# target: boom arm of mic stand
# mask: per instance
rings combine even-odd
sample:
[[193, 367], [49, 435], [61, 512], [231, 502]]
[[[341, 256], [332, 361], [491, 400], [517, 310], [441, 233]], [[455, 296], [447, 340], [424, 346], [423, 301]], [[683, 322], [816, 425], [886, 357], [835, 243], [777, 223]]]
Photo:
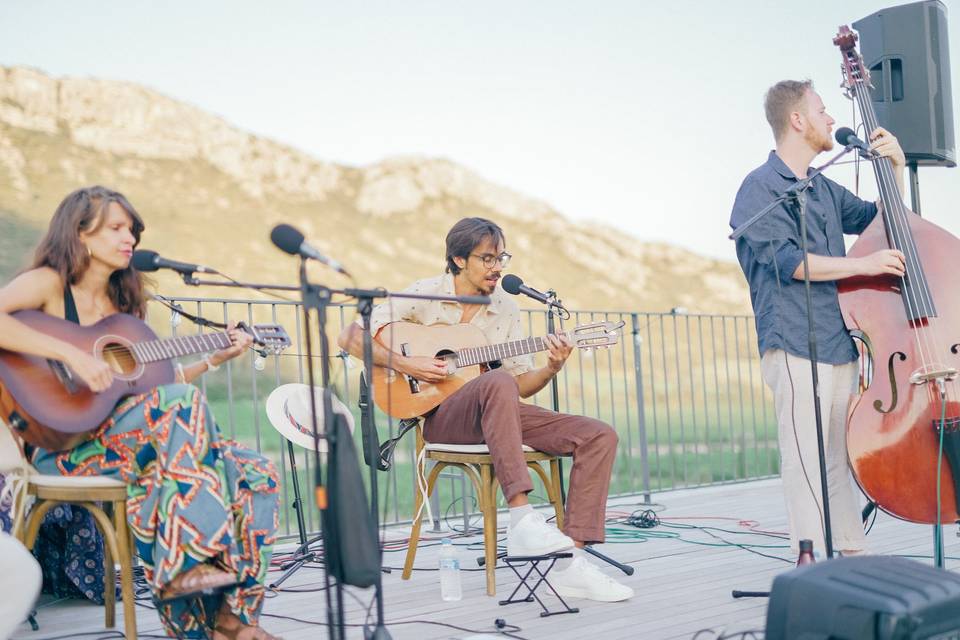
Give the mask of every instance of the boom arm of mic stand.
[[302, 291], [300, 286], [242, 282], [233, 280], [224, 282], [224, 281], [201, 280], [187, 274], [182, 274], [184, 283], [193, 286], [212, 286], [238, 288], [246, 288], [257, 290], [293, 291], [298, 292]]
[[798, 179], [797, 183], [792, 186], [761, 210], [739, 226], [728, 236], [729, 239], [736, 240], [746, 233], [747, 230], [776, 207], [785, 201], [795, 198], [798, 193], [806, 190], [814, 178], [836, 162], [842, 157], [851, 151], [854, 147], [845, 147], [841, 152], [834, 156], [826, 163], [814, 169], [810, 175], [802, 179]]

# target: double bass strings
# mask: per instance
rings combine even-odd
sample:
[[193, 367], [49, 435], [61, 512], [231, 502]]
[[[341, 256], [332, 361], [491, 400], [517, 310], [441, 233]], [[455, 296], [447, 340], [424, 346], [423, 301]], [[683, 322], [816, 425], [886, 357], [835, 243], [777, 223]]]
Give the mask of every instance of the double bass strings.
[[[936, 364], [937, 347], [946, 348], [937, 331], [932, 298], [919, 258], [919, 254], [913, 235], [910, 231], [906, 211], [892, 172], [892, 164], [888, 158], [872, 159], [886, 215], [884, 220], [889, 222], [888, 229], [897, 248], [904, 252], [907, 262], [904, 276], [900, 277], [901, 287], [908, 309], [908, 320], [913, 330], [923, 369], [927, 370]], [[866, 100], [865, 81], [861, 73], [862, 62], [855, 50], [847, 52], [849, 63], [848, 68], [852, 69], [850, 88], [860, 108], [867, 130], [871, 131], [877, 128], [878, 123], [871, 104]], [[942, 397], [935, 397], [933, 401], [946, 401], [951, 391], [955, 391], [956, 381], [945, 381]], [[916, 289], [908, 283], [917, 282]], [[924, 317], [927, 321], [925, 328], [922, 321]]]

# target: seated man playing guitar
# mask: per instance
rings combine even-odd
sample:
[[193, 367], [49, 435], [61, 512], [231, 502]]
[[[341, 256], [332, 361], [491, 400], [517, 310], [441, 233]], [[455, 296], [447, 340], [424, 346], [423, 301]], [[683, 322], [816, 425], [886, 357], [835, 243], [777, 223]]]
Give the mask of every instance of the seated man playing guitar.
[[[566, 335], [548, 336], [548, 365], [535, 370], [531, 355], [503, 358], [499, 367], [470, 380], [425, 415], [424, 436], [427, 441], [461, 444], [487, 443], [495, 471], [510, 508], [510, 524], [507, 531], [508, 556], [533, 556], [574, 549], [574, 557], [551, 572], [551, 583], [561, 596], [588, 598], [601, 601], [618, 601], [630, 598], [634, 590], [608, 577], [585, 559], [582, 546], [604, 541], [605, 504], [618, 440], [616, 432], [608, 425], [592, 418], [561, 414], [519, 401], [538, 392], [561, 370], [573, 347]], [[510, 257], [505, 251], [504, 233], [496, 223], [480, 218], [465, 218], [456, 223], [446, 237], [446, 275], [414, 283], [406, 292], [439, 295], [490, 295], [492, 304], [485, 306], [422, 300], [394, 299], [375, 307], [371, 319], [375, 365], [389, 368], [414, 380], [441, 388], [448, 375], [448, 362], [440, 358], [404, 354], [402, 344], [390, 345], [381, 329], [390, 324], [402, 321], [427, 325], [455, 325], [466, 322], [483, 332], [490, 344], [524, 338], [518, 304], [496, 284]], [[548, 454], [573, 456], [564, 535], [528, 503], [527, 495], [533, 488], [521, 448], [524, 444]], [[359, 322], [348, 325], [340, 335], [340, 346], [359, 358], [362, 354], [362, 328]]]
[[[188, 383], [203, 372], [241, 354], [251, 343], [250, 336], [234, 328], [219, 337], [222, 348], [200, 362], [175, 370], [167, 363], [165, 383], [122, 399], [87, 438], [66, 451], [52, 451], [36, 446], [25, 447], [31, 461], [42, 473], [66, 475], [111, 475], [128, 483], [127, 514], [147, 580], [160, 604], [161, 618], [171, 637], [207, 637], [189, 602], [177, 597], [203, 593], [223, 593], [202, 599], [215, 618], [214, 639], [268, 640], [275, 637], [256, 626], [264, 595], [264, 583], [277, 527], [279, 490], [278, 475], [271, 461], [222, 438], [200, 390]], [[50, 315], [84, 326], [124, 319], [115, 313], [144, 318], [146, 302], [141, 274], [129, 265], [144, 226], [141, 217], [122, 194], [97, 186], [76, 190], [62, 201], [35, 253], [33, 265], [0, 290], [0, 355], [25, 367], [31, 361], [46, 359], [74, 400], [102, 398], [110, 390], [134, 384], [103, 358], [35, 328], [18, 318], [40, 320], [39, 326], [66, 324]], [[0, 406], [4, 407], [3, 421], [29, 442], [35, 416], [10, 409], [27, 402], [10, 391], [17, 381], [7, 368], [0, 390]], [[142, 372], [150, 362], [167, 356], [140, 351], [134, 363]]]

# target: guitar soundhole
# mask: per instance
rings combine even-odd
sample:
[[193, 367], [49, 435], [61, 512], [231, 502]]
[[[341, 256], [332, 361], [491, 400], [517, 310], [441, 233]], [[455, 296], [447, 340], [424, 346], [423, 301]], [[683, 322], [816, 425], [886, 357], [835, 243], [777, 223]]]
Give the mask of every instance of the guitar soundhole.
[[102, 354], [103, 361], [107, 363], [116, 374], [122, 376], [128, 376], [134, 373], [138, 366], [133, 354], [127, 346], [119, 343], [108, 343], [103, 347]]

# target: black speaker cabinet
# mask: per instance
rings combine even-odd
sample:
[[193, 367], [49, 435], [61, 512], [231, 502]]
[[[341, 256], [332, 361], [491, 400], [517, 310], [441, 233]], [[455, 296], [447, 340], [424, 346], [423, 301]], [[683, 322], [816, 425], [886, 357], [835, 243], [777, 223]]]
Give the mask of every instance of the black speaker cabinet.
[[879, 123], [897, 136], [909, 162], [925, 165], [956, 166], [956, 158], [946, 8], [940, 0], [927, 0], [881, 10], [853, 23], [860, 36], [860, 50], [873, 82], [872, 96]]
[[772, 587], [767, 614], [765, 640], [955, 640], [960, 637], [960, 575], [903, 558], [879, 556], [861, 556], [834, 559], [798, 568], [777, 576]]

